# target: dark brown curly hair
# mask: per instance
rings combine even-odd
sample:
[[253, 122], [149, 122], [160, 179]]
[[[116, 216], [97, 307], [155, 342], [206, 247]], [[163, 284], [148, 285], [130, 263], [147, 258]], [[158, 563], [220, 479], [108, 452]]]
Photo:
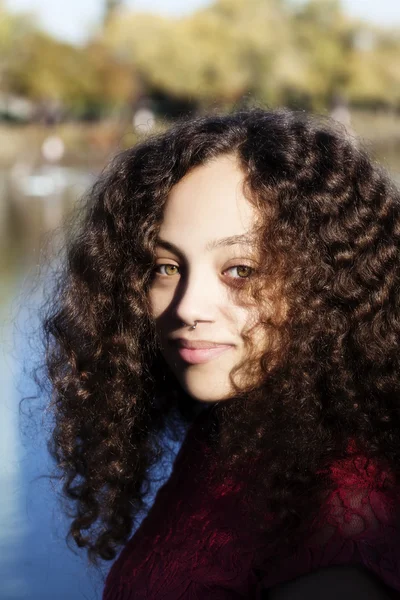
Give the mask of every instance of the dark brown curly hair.
[[[285, 110], [268, 111], [258, 109], [186, 120], [118, 155], [100, 177], [82, 205], [79, 221], [67, 244], [66, 256], [45, 308], [43, 323], [47, 379], [53, 392], [49, 406], [55, 421], [49, 448], [64, 481], [64, 492], [75, 507], [70, 533], [78, 546], [87, 548], [91, 561], [112, 559], [130, 535], [150, 491], [150, 472], [166, 451], [162, 441], [165, 431], [182, 432], [196, 417], [199, 404], [182, 390], [161, 357], [147, 296], [154, 268], [154, 246], [170, 189], [191, 169], [221, 155], [235, 153], [242, 166], [247, 194], [257, 207], [262, 226], [258, 237], [264, 283], [273, 280], [286, 308], [283, 320], [268, 314], [261, 320], [272, 342], [257, 363], [260, 376], [232, 398], [213, 404], [210, 411], [214, 425], [211, 436], [218, 479], [228, 473], [245, 474], [253, 464], [254, 474], [245, 489], [254, 517], [268, 511], [276, 515], [273, 525], [265, 526], [266, 539], [273, 543], [294, 544], [312, 524], [330, 487], [329, 464], [348, 455], [349, 445], [391, 471], [397, 480], [400, 474], [400, 355], [398, 351], [400, 331], [400, 196], [395, 186], [348, 135], [327, 120]], [[263, 285], [254, 292], [262, 304]]]

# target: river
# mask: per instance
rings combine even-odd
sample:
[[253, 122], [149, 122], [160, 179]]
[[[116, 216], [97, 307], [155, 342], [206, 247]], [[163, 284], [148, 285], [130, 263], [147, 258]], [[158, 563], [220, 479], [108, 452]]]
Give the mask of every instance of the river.
[[[0, 173], [0, 374], [1, 389], [0, 410], [0, 600], [100, 600], [105, 576], [111, 566], [111, 562], [103, 562], [98, 570], [89, 566], [85, 552], [78, 549], [72, 541], [69, 548], [64, 540], [69, 526], [58, 499], [59, 485], [48, 478], [53, 466], [46, 449], [46, 420], [42, 421], [44, 398], [38, 396], [38, 389], [31, 375], [32, 368], [37, 365], [40, 348], [36, 332], [38, 325], [38, 309], [43, 299], [42, 292], [46, 276], [39, 272], [39, 265], [46, 264], [45, 249], [50, 238], [44, 233], [58, 226], [94, 179], [97, 173], [48, 165], [30, 174], [22, 166]], [[160, 484], [169, 477], [172, 460], [161, 475]], [[149, 498], [154, 497], [156, 487]]]

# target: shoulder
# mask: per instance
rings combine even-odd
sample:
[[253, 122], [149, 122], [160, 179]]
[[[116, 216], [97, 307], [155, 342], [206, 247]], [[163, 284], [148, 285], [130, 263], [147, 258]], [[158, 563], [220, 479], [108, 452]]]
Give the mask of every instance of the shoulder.
[[[265, 572], [263, 582], [264, 588], [270, 589], [285, 582], [326, 569], [341, 567], [363, 569], [366, 577], [370, 575], [389, 588], [400, 591], [400, 489], [395, 483], [393, 476], [376, 462], [355, 454], [343, 460], [335, 462], [329, 469], [333, 485], [321, 508], [320, 513], [315, 521], [312, 535], [271, 570]], [[324, 574], [324, 580], [328, 584], [331, 572]], [[358, 570], [356, 580], [360, 581]]]
[[375, 575], [380, 582], [400, 591], [400, 489], [391, 472], [384, 468], [378, 461], [354, 454], [332, 465], [331, 470], [333, 489], [327, 498], [325, 505], [321, 507], [320, 526], [314, 539], [309, 541], [309, 548], [313, 548], [317, 557], [318, 567], [331, 567], [335, 565], [357, 565], [365, 569], [365, 574]]
[[369, 571], [358, 566], [333, 566], [322, 568], [283, 584], [276, 586], [264, 594], [267, 600], [318, 600], [322, 597], [326, 600], [335, 600], [339, 597], [343, 600], [352, 600], [356, 598], [367, 598], [371, 600], [388, 600], [398, 596], [396, 591], [388, 587]]
[[321, 517], [325, 527], [331, 526], [337, 529], [342, 538], [365, 539], [371, 537], [375, 540], [389, 528], [398, 527], [400, 490], [392, 474], [376, 461], [359, 455], [350, 456], [333, 464], [330, 469], [333, 489], [321, 510]]

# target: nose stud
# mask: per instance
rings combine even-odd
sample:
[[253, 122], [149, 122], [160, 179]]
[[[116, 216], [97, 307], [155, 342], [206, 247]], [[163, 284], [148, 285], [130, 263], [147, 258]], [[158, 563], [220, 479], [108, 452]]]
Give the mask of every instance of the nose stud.
[[[189, 328], [190, 330], [194, 330], [197, 326], [198, 321], [196, 320], [195, 319], [193, 326], [192, 324]], [[189, 325], [183, 322], [184, 327], [185, 326], [187, 326]]]

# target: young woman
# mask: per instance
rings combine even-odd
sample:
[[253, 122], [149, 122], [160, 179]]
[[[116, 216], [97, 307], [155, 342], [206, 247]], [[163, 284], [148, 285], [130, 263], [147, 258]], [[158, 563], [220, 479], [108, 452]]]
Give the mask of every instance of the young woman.
[[[398, 350], [400, 327], [400, 196], [395, 187], [346, 134], [328, 122], [293, 112], [254, 110], [187, 120], [119, 155], [94, 186], [76, 234], [71, 241], [53, 305], [45, 321], [48, 373], [53, 390], [54, 432], [51, 450], [65, 479], [64, 493], [77, 504], [70, 531], [78, 546], [87, 548], [91, 559], [112, 559], [125, 546], [108, 574], [103, 600], [203, 598], [313, 598], [334, 593], [386, 598], [400, 591], [399, 488], [400, 466], [400, 354]], [[166, 433], [185, 436], [168, 481], [161, 487], [146, 517], [129, 541], [150, 490], [151, 473], [166, 449]]]

